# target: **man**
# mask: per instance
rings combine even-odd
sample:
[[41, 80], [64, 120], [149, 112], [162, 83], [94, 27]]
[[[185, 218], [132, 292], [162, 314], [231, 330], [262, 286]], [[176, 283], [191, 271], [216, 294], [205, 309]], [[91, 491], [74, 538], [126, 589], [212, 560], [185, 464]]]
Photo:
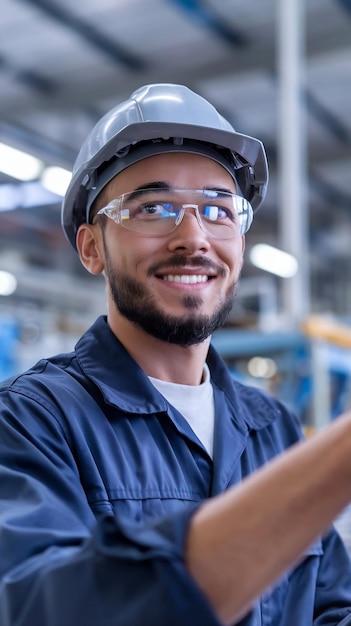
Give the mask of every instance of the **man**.
[[256, 389], [236, 383], [210, 344], [211, 333], [225, 321], [233, 302], [243, 260], [245, 234], [265, 193], [268, 172], [263, 148], [258, 140], [236, 133], [208, 102], [181, 85], [146, 85], [102, 118], [83, 145], [63, 205], [63, 227], [86, 269], [93, 274], [105, 273], [108, 316], [99, 318], [76, 345], [74, 352], [41, 361], [31, 370], [2, 384], [0, 395], [0, 512], [0, 626], [212, 626], [238, 624], [245, 626], [295, 626], [351, 624], [351, 565], [343, 544], [330, 523], [351, 498], [351, 412], [339, 418], [331, 427], [304, 443], [296, 420], [279, 402]]

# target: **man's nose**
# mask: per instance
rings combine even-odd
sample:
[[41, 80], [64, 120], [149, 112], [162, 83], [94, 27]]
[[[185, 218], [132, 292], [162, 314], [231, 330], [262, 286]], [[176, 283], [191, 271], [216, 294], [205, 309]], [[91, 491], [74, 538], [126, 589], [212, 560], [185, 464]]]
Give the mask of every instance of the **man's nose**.
[[197, 205], [189, 204], [185, 204], [176, 221], [177, 226], [170, 236], [169, 243], [169, 247], [172, 251], [183, 249], [189, 253], [192, 253], [199, 250], [207, 251], [210, 247], [209, 239], [202, 226], [200, 217], [198, 211]]

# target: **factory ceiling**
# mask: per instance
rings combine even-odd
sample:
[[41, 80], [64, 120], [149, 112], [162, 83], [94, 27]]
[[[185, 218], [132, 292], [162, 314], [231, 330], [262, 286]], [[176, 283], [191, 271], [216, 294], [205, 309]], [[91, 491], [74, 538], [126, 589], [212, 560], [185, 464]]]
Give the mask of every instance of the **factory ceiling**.
[[[247, 240], [247, 259], [242, 278], [249, 308], [251, 295], [261, 288], [271, 298], [281, 294], [282, 279], [275, 279], [252, 265], [249, 259], [250, 248], [259, 241], [282, 247], [282, 221], [284, 217], [284, 196], [280, 174], [281, 93], [282, 75], [278, 0], [74, 0], [2, 0], [0, 23], [0, 141], [38, 156], [47, 165], [57, 165], [70, 170], [83, 139], [101, 115], [141, 85], [153, 82], [176, 82], [185, 84], [212, 101], [238, 131], [259, 137], [266, 146], [271, 174], [266, 202], [257, 214]], [[306, 153], [306, 239], [311, 310], [347, 316], [351, 305], [351, 2], [347, 0], [305, 0], [301, 24], [302, 70], [301, 105]], [[0, 174], [0, 268], [18, 273], [20, 287], [11, 300], [18, 307], [31, 299], [74, 309], [99, 307], [102, 282], [90, 278], [82, 268], [62, 233], [60, 225], [60, 198], [43, 190], [37, 181], [24, 183]], [[5, 307], [5, 298], [0, 298], [0, 307]]]

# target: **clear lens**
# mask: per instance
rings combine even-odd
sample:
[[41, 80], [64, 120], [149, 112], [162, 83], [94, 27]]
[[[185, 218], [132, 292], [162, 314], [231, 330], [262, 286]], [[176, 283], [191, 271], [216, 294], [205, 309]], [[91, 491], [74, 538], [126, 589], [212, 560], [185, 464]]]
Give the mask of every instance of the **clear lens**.
[[210, 189], [201, 190], [157, 189], [141, 189], [124, 194], [113, 200], [105, 207], [100, 210], [97, 214], [105, 214], [123, 227], [133, 231], [144, 233], [150, 236], [159, 236], [171, 233], [180, 223], [184, 217], [185, 211], [190, 210], [195, 214], [202, 229], [213, 237], [226, 238], [231, 238], [238, 234], [244, 234], [251, 225], [253, 212], [250, 203], [243, 197], [227, 192]]

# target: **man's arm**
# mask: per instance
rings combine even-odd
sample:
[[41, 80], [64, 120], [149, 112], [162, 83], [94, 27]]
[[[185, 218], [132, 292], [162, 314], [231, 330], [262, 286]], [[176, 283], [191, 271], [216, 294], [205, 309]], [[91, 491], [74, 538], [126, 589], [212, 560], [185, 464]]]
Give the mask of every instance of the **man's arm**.
[[187, 544], [187, 566], [214, 608], [223, 624], [233, 624], [248, 611], [255, 599], [285, 571], [297, 563], [303, 552], [319, 534], [324, 532], [336, 516], [351, 499], [351, 412], [348, 412], [309, 440], [298, 444], [232, 489], [205, 504], [195, 512], [190, 525]]

